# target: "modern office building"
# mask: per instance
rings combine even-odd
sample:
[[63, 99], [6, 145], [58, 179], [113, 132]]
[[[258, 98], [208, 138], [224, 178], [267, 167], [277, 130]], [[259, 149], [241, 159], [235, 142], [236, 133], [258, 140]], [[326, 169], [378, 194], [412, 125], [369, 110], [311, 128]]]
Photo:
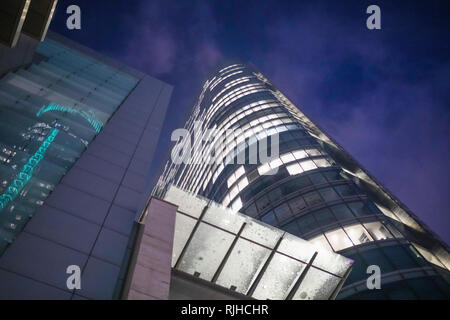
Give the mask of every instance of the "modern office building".
[[[354, 260], [353, 268], [337, 298], [342, 299], [450, 299], [450, 256], [448, 246], [441, 240], [388, 190], [384, 187], [342, 148], [298, 109], [260, 73], [252, 67], [236, 64], [225, 67], [207, 81], [185, 127], [190, 136], [175, 135], [178, 141], [154, 190], [154, 197], [164, 198], [171, 185], [228, 207], [235, 212], [240, 212], [306, 240], [315, 245]], [[369, 289], [366, 284], [368, 266], [379, 266], [381, 273], [381, 289]]]
[[[126, 66], [50, 31], [43, 42], [21, 34], [15, 47], [1, 46], [0, 104], [0, 299], [111, 299], [119, 297], [123, 286], [124, 272], [131, 250], [134, 221], [139, 218], [147, 203], [152, 186], [148, 185], [148, 176], [154, 152], [173, 87], [150, 76]], [[81, 289], [68, 286], [68, 278], [76, 272], [74, 268], [81, 270]]]

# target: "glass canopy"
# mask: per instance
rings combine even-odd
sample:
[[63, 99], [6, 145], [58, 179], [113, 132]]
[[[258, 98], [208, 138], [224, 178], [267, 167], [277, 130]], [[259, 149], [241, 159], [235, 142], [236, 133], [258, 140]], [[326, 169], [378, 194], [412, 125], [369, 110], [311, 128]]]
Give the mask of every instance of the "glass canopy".
[[277, 300], [288, 299], [300, 300], [319, 299], [334, 299], [350, 271], [353, 261], [331, 251], [225, 207], [209, 200], [186, 192], [171, 185], [163, 199], [178, 206], [176, 221], [172, 261], [172, 268], [211, 282], [255, 299], [273, 299]]

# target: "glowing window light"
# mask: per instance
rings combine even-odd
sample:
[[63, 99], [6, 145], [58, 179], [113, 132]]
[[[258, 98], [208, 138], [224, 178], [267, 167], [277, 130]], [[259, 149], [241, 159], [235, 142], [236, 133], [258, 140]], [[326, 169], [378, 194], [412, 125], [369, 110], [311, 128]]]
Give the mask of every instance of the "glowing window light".
[[78, 114], [86, 120], [89, 122], [96, 131], [98, 133], [99, 133], [103, 125], [101, 121], [94, 118], [88, 113], [85, 111], [72, 108], [60, 105], [53, 103], [48, 104], [50, 105], [44, 106], [37, 112], [36, 116], [38, 117], [42, 114], [51, 111], [55, 111], [66, 112], [72, 114]]
[[305, 172], [306, 171], [312, 170], [317, 168], [317, 167], [312, 160], [308, 160], [300, 162], [301, 165]]
[[276, 169], [277, 168], [283, 164], [281, 160], [279, 158], [275, 158], [277, 159], [272, 160], [269, 164], [272, 169]]
[[303, 172], [303, 170], [298, 163], [293, 163], [295, 164], [289, 165], [286, 168], [288, 171], [290, 175], [294, 175], [299, 174]]
[[285, 153], [287, 154], [284, 154], [280, 157], [283, 163], [285, 164], [291, 162], [295, 160], [294, 156], [290, 153]]
[[239, 211], [242, 207], [242, 202], [240, 198], [241, 197], [237, 197], [235, 201], [233, 202], [231, 206], [234, 211]]
[[28, 183], [32, 176], [34, 169], [43, 158], [48, 148], [54, 140], [59, 131], [58, 129], [53, 129], [50, 133], [48, 137], [43, 141], [41, 145], [38, 149], [29, 159], [22, 169], [16, 176], [4, 193], [0, 195], [0, 212], [6, 207], [8, 203], [13, 201], [20, 193], [26, 184]]
[[298, 150], [293, 152], [292, 152], [295, 158], [298, 160], [302, 159], [307, 157], [307, 155], [305, 151], [303, 150]]
[[248, 185], [248, 181], [247, 177], [244, 176], [238, 183], [239, 191], [242, 192], [244, 188]]
[[259, 175], [263, 175], [269, 171], [271, 170], [271, 169], [268, 163], [266, 163], [258, 167], [258, 171]]

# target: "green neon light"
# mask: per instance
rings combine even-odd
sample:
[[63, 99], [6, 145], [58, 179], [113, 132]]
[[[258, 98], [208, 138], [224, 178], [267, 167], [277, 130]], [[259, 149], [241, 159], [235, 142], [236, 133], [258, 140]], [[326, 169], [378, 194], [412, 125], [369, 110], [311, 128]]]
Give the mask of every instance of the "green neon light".
[[78, 114], [81, 116], [91, 124], [96, 131], [98, 133], [99, 133], [103, 125], [101, 121], [94, 118], [88, 113], [85, 111], [72, 108], [60, 105], [54, 103], [50, 103], [48, 106], [44, 106], [37, 112], [36, 116], [38, 117], [42, 114], [51, 111], [55, 111], [66, 112], [72, 114]]
[[34, 169], [43, 158], [48, 148], [54, 140], [59, 131], [58, 129], [52, 129], [52, 130], [46, 139], [42, 143], [38, 150], [30, 157], [28, 161], [10, 184], [4, 193], [0, 195], [0, 212], [6, 207], [8, 203], [13, 201], [20, 193], [26, 184], [28, 183], [32, 176]]

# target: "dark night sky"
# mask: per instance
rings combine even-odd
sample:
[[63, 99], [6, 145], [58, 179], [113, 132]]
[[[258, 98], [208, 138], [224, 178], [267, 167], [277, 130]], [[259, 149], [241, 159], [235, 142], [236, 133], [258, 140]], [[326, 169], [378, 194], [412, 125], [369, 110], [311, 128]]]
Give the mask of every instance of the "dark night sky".
[[[450, 240], [449, 162], [450, 158], [450, 56], [449, 46], [450, 32], [450, 1], [401, 1], [352, 1], [210, 0], [206, 1], [98, 0], [64, 0], [59, 2], [51, 28], [87, 46], [176, 86], [158, 147], [155, 171], [165, 162], [172, 130], [183, 126], [207, 76], [219, 64], [237, 61], [252, 63], [308, 116], [327, 132], [449, 244]], [[82, 30], [66, 30], [66, 7], [71, 4], [79, 4], [82, 14]], [[366, 7], [374, 3], [381, 7], [382, 30], [366, 29]]]

